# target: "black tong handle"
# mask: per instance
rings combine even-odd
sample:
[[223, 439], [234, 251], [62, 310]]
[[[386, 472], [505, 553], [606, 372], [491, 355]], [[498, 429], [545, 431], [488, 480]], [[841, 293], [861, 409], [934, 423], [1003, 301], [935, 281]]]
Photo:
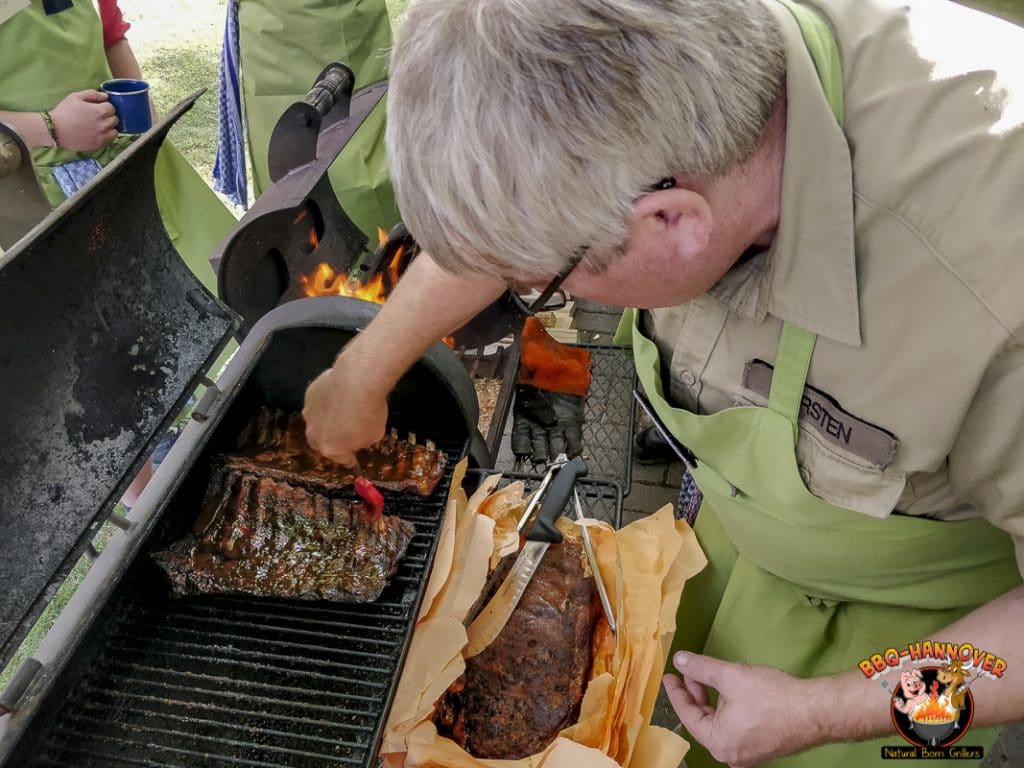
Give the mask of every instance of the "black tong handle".
[[588, 467], [581, 457], [577, 457], [558, 469], [541, 501], [541, 506], [526, 537], [528, 541], [548, 542], [557, 544], [562, 542], [563, 536], [554, 524], [569, 502], [578, 479], [587, 475]]

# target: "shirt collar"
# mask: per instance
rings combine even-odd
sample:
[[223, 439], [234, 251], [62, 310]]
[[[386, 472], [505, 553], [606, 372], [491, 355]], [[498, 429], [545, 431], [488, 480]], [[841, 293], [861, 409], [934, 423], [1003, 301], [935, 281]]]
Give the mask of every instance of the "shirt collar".
[[787, 119], [780, 222], [773, 245], [764, 255], [732, 271], [709, 292], [746, 318], [761, 321], [767, 313], [821, 335], [855, 347], [861, 344], [859, 308], [854, 241], [852, 170], [848, 143], [826, 100], [811, 57], [793, 16], [781, 3], [768, 2], [783, 33], [787, 59]]

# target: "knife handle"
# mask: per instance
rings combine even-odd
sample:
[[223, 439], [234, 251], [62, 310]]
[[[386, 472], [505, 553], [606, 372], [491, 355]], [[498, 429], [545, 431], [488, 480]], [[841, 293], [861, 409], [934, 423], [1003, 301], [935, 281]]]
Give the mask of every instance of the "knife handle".
[[540, 509], [526, 537], [527, 541], [535, 541], [553, 543], [562, 543], [563, 536], [554, 523], [569, 502], [578, 478], [587, 476], [588, 468], [582, 458], [577, 457], [559, 469], [550, 484], [541, 502]]

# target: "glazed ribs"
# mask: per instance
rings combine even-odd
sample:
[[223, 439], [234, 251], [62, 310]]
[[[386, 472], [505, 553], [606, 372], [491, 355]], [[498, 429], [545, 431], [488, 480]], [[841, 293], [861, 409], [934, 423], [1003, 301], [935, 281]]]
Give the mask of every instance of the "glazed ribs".
[[254, 595], [349, 602], [369, 602], [378, 598], [390, 580], [414, 533], [412, 525], [394, 516], [375, 517], [363, 502], [329, 497], [272, 479], [223, 468], [215, 471], [191, 535], [152, 556], [165, 572], [176, 596], [228, 592]]
[[[601, 610], [594, 579], [585, 569], [581, 543], [568, 541], [548, 548], [523, 597], [500, 634], [485, 650], [466, 661], [466, 671], [440, 700], [434, 717], [440, 733], [454, 740], [474, 757], [517, 760], [542, 751], [562, 729], [576, 721], [591, 668], [593, 635]], [[504, 565], [508, 571], [514, 558], [508, 558]]]
[[[301, 415], [263, 407], [258, 410], [239, 438], [238, 450], [234, 454], [222, 457], [225, 466], [234, 470], [251, 473], [305, 487], [316, 492], [329, 494], [352, 487], [357, 474], [354, 469], [331, 461], [310, 448], [305, 438], [305, 425]], [[393, 431], [379, 442], [357, 453], [362, 475], [379, 487], [387, 490], [413, 492], [423, 496], [429, 496], [445, 473], [446, 456], [429, 441], [422, 445], [416, 444], [414, 435], [404, 441]]]

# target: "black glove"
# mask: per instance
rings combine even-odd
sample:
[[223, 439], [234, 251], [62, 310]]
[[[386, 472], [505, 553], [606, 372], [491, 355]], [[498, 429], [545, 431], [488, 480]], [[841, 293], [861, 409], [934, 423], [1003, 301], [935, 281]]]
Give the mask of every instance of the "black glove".
[[542, 390], [526, 385], [517, 385], [511, 437], [511, 446], [517, 465], [527, 458], [534, 464], [546, 464], [553, 460], [561, 453], [565, 453], [570, 459], [582, 453], [582, 427], [584, 420], [584, 397]]

